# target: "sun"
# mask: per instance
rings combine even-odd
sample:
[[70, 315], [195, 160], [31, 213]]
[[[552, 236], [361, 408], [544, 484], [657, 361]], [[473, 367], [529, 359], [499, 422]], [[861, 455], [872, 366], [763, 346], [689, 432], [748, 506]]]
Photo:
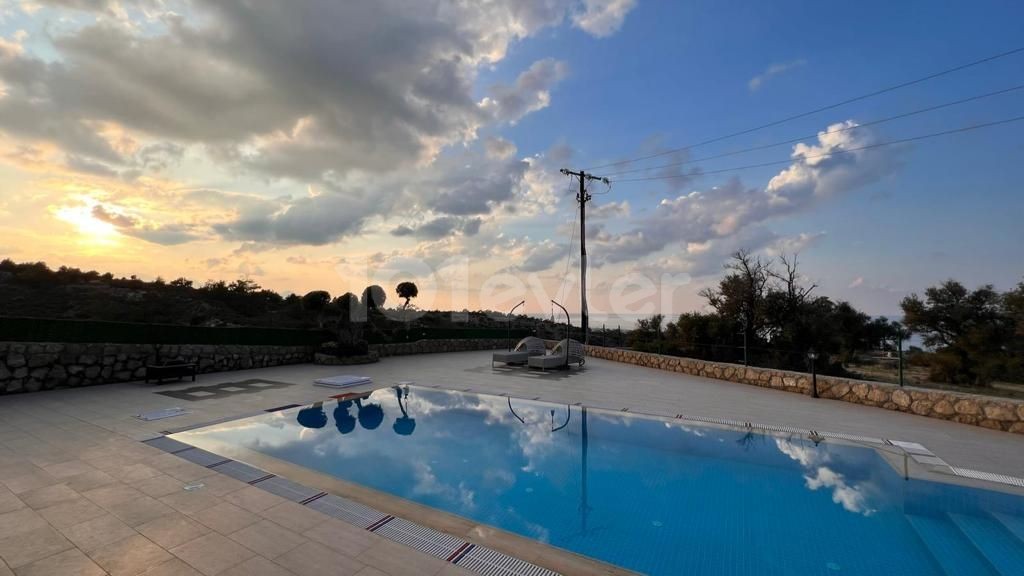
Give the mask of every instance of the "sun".
[[92, 213], [92, 206], [85, 205], [62, 207], [55, 211], [55, 216], [59, 219], [74, 225], [78, 232], [92, 242], [100, 244], [114, 244], [119, 234], [116, 227], [109, 223], [95, 218]]

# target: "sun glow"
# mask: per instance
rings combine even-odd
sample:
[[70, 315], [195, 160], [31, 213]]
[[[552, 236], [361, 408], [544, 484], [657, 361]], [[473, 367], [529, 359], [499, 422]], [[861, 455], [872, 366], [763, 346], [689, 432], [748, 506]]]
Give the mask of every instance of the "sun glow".
[[78, 232], [92, 242], [103, 244], [114, 244], [119, 234], [115, 226], [94, 217], [92, 213], [92, 206], [86, 205], [63, 207], [56, 210], [55, 216], [59, 219], [74, 225]]

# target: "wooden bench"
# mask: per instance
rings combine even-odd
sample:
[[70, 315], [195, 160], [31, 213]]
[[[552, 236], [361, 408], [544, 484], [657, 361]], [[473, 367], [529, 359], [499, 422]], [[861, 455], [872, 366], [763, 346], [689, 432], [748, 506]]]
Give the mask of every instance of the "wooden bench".
[[184, 377], [190, 376], [193, 383], [196, 379], [197, 367], [196, 363], [180, 362], [156, 364], [146, 365], [146, 372], [145, 381], [155, 380], [159, 383], [166, 379], [174, 378], [179, 380]]

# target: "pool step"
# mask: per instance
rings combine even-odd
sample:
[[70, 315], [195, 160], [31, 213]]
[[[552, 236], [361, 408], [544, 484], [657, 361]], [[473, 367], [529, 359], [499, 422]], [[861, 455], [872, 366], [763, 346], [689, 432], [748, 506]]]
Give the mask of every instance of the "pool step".
[[998, 520], [1012, 533], [1024, 543], [1024, 517], [1010, 515], [1003, 513], [993, 513], [993, 515]]
[[928, 550], [937, 561], [947, 576], [998, 576], [998, 574], [981, 553], [965, 536], [961, 530], [947, 518], [907, 514], [906, 518], [917, 532]]
[[1002, 523], [992, 516], [979, 516], [963, 514], [950, 514], [951, 519], [966, 535], [974, 545], [998, 571], [1002, 576], [1020, 576], [1024, 571], [1024, 543], [1008, 530]]

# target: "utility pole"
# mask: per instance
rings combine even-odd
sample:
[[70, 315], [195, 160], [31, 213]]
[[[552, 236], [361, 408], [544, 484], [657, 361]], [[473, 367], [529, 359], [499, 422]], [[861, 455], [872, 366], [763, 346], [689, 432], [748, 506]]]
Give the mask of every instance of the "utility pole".
[[580, 237], [581, 259], [581, 323], [583, 335], [583, 343], [587, 344], [589, 340], [589, 316], [586, 297], [587, 269], [585, 210], [585, 205], [593, 197], [586, 191], [586, 184], [592, 180], [599, 180], [609, 185], [609, 179], [589, 174], [582, 170], [578, 171], [572, 171], [564, 168], [559, 171], [565, 175], [577, 177], [579, 184], [579, 190], [577, 197], [580, 207]]

